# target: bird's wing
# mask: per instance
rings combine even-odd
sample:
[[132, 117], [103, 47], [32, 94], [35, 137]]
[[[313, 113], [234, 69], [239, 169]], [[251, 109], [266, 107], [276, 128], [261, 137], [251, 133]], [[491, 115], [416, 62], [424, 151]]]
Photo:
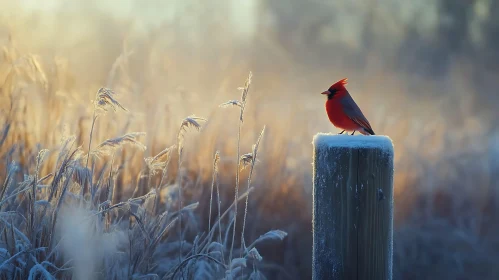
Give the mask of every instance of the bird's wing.
[[372, 130], [371, 126], [369, 122], [353, 99], [349, 94], [348, 94], [341, 98], [342, 109], [343, 108], [345, 114], [353, 121], [360, 126], [367, 129]]

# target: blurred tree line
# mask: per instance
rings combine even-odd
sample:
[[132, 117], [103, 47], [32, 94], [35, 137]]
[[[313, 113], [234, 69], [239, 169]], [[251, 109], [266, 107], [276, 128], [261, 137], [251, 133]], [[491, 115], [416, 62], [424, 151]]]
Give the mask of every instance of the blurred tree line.
[[261, 15], [268, 11], [272, 18], [272, 28], [278, 42], [302, 64], [337, 67], [344, 65], [362, 70], [371, 54], [380, 57], [382, 61], [397, 70], [402, 70], [410, 74], [417, 74], [426, 79], [442, 80], [457, 67], [463, 70], [479, 99], [477, 105], [491, 109], [499, 103], [499, 94], [495, 86], [499, 68], [499, 1], [489, 0], [465, 0], [405, 1], [383, 0], [357, 1], [311, 1], [291, 0], [287, 1], [261, 0]]
[[[46, 37], [47, 30], [54, 30], [54, 34], [64, 31], [72, 35], [71, 39], [65, 37], [66, 46], [80, 45], [82, 34], [93, 34], [108, 45], [109, 53], [121, 51], [122, 38], [130, 35], [129, 29], [135, 28], [145, 32], [149, 43], [142, 44], [145, 52], [151, 52], [147, 47], [159, 43], [172, 53], [171, 67], [177, 69], [188, 68], [190, 82], [195, 83], [206, 78], [209, 71], [211, 80], [219, 81], [238, 73], [244, 78], [249, 67], [275, 84], [300, 79], [308, 81], [295, 91], [307, 90], [314, 81], [324, 82], [315, 76], [330, 75], [330, 69], [347, 68], [359, 75], [372, 75], [366, 69], [372, 60], [376, 60], [372, 68], [383, 67], [395, 73], [397, 77], [415, 84], [430, 81], [441, 84], [441, 89], [426, 94], [448, 95], [464, 88], [472, 92], [474, 110], [492, 112], [499, 103], [496, 78], [499, 73], [499, 0], [420, 0], [416, 1], [382, 0], [225, 0], [210, 1], [186, 0], [153, 1], [123, 0], [117, 6], [114, 1], [106, 2], [94, 0], [70, 2], [54, 0], [57, 13], [43, 10], [33, 15], [32, 22], [39, 20], [45, 12], [48, 18], [56, 15], [59, 21], [54, 21], [53, 28], [44, 28], [43, 32], [33, 32], [30, 36], [38, 37], [38, 42], [50, 42]], [[17, 2], [4, 1], [13, 17]], [[112, 62], [116, 56], [105, 53], [101, 55]], [[8, 13], [4, 13], [0, 15], [9, 23]], [[17, 30], [29, 30], [30, 25], [22, 26]], [[76, 26], [85, 32], [75, 32]], [[417, 86], [408, 92], [418, 92]], [[137, 18], [144, 26], [135, 24]], [[94, 20], [90, 22], [86, 19], [91, 16]], [[111, 19], [111, 14], [116, 15], [116, 19]], [[34, 27], [43, 28], [40, 23]]]
[[[499, 70], [499, 2], [490, 0], [476, 0], [458, 1], [450, 0], [422, 1], [418, 4], [410, 1], [400, 2], [391, 0], [349, 1], [336, 1], [336, 5], [327, 3], [333, 1], [310, 1], [292, 0], [286, 1], [262, 0], [261, 14], [268, 10], [273, 18], [272, 28], [279, 42], [292, 52], [297, 52], [297, 57], [304, 57], [301, 48], [307, 48], [314, 50], [306, 53], [325, 52], [329, 48], [339, 47], [349, 40], [342, 35], [346, 32], [357, 32], [358, 48], [347, 48], [357, 56], [373, 51], [384, 53], [383, 49], [392, 50], [396, 48], [400, 51], [394, 60], [400, 63], [400, 67], [411, 67], [411, 71], [415, 70], [426, 75], [443, 75], [447, 71], [451, 60], [455, 57], [469, 58], [473, 62], [477, 62], [485, 69], [494, 71]], [[339, 36], [338, 41], [327, 37]]]

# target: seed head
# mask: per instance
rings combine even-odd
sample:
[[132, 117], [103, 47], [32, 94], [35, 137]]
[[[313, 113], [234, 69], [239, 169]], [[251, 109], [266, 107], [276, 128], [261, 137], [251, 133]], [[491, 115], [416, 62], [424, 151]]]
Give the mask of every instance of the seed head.
[[115, 97], [116, 93], [110, 89], [106, 88], [100, 88], [97, 93], [96, 98], [95, 105], [96, 109], [99, 109], [104, 111], [107, 112], [109, 108], [113, 109], [113, 111], [116, 111], [118, 107], [119, 108], [125, 111], [129, 111], [124, 107], [117, 101]]
[[240, 157], [241, 166], [241, 170], [247, 167], [248, 166], [253, 164], [253, 162], [254, 158], [252, 153], [248, 153], [243, 155]]
[[120, 137], [114, 138], [109, 139], [103, 142], [99, 145], [97, 147], [92, 153], [94, 155], [98, 157], [105, 155], [110, 155], [117, 149], [125, 144], [130, 144], [137, 147], [142, 150], [146, 150], [146, 146], [138, 141], [136, 138], [142, 136], [146, 134], [145, 132], [133, 132], [124, 135]]
[[236, 106], [242, 108], [242, 104], [241, 101], [237, 100], [230, 100], [226, 102], [221, 104], [220, 106], [219, 104], [220, 107], [225, 108], [232, 106]]
[[170, 157], [171, 151], [177, 146], [173, 145], [158, 153], [156, 156], [152, 157], [145, 158], [145, 161], [148, 168], [150, 172], [150, 175], [154, 175], [158, 172], [164, 169]]

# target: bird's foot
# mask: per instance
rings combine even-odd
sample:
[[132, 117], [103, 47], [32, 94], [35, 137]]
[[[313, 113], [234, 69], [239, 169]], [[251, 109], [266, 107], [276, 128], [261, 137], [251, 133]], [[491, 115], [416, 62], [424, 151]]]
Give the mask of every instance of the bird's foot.
[[346, 131], [344, 130], [341, 132], [337, 134], [342, 134]]
[[357, 131], [354, 130], [352, 133], [352, 134], [349, 135], [355, 135], [353, 134]]

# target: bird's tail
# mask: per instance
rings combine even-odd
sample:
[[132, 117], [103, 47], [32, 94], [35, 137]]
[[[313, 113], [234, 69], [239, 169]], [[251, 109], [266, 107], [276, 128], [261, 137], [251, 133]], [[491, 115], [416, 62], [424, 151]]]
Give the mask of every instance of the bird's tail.
[[361, 127], [363, 128], [358, 131], [364, 135], [375, 135], [374, 131], [370, 128]]

